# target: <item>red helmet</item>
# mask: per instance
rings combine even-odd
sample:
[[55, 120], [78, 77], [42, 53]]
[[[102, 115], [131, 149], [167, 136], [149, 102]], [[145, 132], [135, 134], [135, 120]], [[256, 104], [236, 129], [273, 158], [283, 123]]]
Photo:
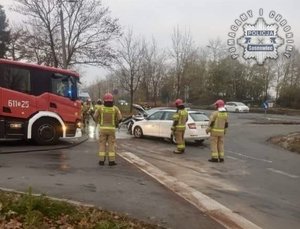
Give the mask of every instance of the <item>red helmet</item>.
[[218, 108], [224, 107], [224, 103], [225, 104], [223, 100], [220, 99], [218, 100], [213, 104]]
[[113, 102], [113, 95], [110, 93], [106, 93], [103, 98], [104, 102]]
[[180, 106], [183, 105], [183, 101], [180, 99], [176, 99], [175, 104], [176, 106]]

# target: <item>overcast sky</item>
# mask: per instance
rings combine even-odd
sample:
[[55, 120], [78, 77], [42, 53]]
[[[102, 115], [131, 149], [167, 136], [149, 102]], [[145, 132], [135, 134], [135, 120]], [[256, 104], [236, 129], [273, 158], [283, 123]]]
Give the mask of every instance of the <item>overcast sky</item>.
[[[119, 22], [124, 29], [131, 28], [136, 35], [149, 40], [154, 37], [161, 48], [166, 48], [171, 47], [171, 36], [174, 28], [178, 26], [182, 31], [186, 30], [190, 32], [196, 45], [205, 47], [208, 43], [209, 39], [215, 39], [219, 37], [222, 41], [226, 42], [228, 38], [227, 34], [230, 30], [230, 27], [239, 16], [249, 10], [253, 10], [254, 18], [258, 18], [258, 12], [261, 7], [264, 11], [263, 17], [267, 20], [269, 19], [269, 13], [272, 9], [277, 13], [281, 14], [291, 27], [294, 34], [295, 46], [300, 47], [300, 0], [253, 0], [249, 1], [235, 0], [103, 0], [103, 4], [109, 7], [111, 12], [111, 17], [119, 18]], [[100, 69], [90, 68], [85, 70], [83, 78], [88, 82], [93, 82], [95, 78], [103, 76], [106, 72]], [[0, 4], [4, 6], [7, 15], [10, 21], [14, 20], [15, 15], [10, 12], [7, 6], [14, 1], [10, 0], [0, 0]], [[268, 23], [274, 22], [270, 19]]]

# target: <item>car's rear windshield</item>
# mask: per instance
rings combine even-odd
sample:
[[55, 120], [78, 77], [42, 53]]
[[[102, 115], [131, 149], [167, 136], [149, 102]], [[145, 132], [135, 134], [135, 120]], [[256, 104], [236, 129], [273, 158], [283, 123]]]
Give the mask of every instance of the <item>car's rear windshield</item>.
[[196, 122], [199, 121], [209, 121], [209, 118], [205, 115], [201, 113], [190, 113], [191, 118]]

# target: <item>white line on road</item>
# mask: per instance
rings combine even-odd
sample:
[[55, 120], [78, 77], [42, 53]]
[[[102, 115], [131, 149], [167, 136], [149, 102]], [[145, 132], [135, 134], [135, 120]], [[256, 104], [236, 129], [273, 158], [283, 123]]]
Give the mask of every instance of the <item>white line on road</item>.
[[266, 169], [272, 172], [287, 176], [291, 178], [299, 178], [299, 176], [287, 173], [283, 171], [274, 169], [272, 168], [268, 168]]
[[230, 156], [226, 156], [226, 158], [229, 158], [235, 160], [242, 161], [246, 161], [235, 157]]
[[269, 163], [272, 163], [272, 161], [264, 159], [254, 157], [239, 153], [228, 150], [227, 151], [227, 152], [238, 155], [244, 157], [254, 160], [261, 161]]
[[251, 222], [240, 215], [234, 212], [228, 208], [195, 189], [180, 181], [174, 177], [169, 175], [165, 172], [144, 160], [129, 152], [121, 152], [123, 153], [118, 153], [120, 156], [132, 164], [136, 166], [149, 175], [168, 188], [183, 198], [203, 212], [208, 215], [227, 228], [234, 229], [259, 229], [260, 227]]

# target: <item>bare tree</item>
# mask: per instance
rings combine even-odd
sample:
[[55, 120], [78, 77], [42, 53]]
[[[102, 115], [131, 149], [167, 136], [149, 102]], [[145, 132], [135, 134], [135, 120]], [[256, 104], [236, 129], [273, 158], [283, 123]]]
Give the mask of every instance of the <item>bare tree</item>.
[[[16, 60], [20, 60], [24, 59], [29, 60], [38, 64], [43, 64], [53, 66], [54, 61], [52, 56], [50, 47], [45, 42], [45, 34], [34, 35], [29, 31], [25, 28], [20, 27], [16, 26], [13, 26], [11, 32], [11, 41], [9, 47], [8, 54], [12, 59]], [[39, 31], [34, 32], [37, 34]], [[40, 39], [44, 37], [44, 39]]]
[[[29, 36], [35, 38], [34, 42], [39, 48], [47, 53], [38, 54], [37, 59], [44, 59], [39, 56], [51, 56], [51, 65], [58, 66], [63, 66], [63, 45], [65, 42], [66, 48], [66, 66], [77, 64], [88, 64], [102, 66], [109, 66], [116, 55], [115, 51], [111, 48], [110, 43], [120, 36], [120, 27], [117, 20], [110, 17], [109, 9], [103, 6], [101, 0], [14, 0], [20, 4], [14, 8], [15, 11], [26, 16], [25, 22]], [[61, 35], [65, 33], [65, 41]], [[61, 21], [59, 16], [63, 16]], [[63, 30], [61, 32], [61, 26], [63, 26]]]
[[128, 30], [124, 37], [120, 41], [120, 48], [118, 52], [118, 57], [114, 71], [118, 78], [120, 83], [121, 87], [125, 90], [130, 93], [130, 107], [131, 105], [130, 111], [132, 111], [132, 106], [133, 102], [134, 94], [138, 87], [140, 83], [142, 75], [141, 69], [143, 61], [144, 53], [144, 45], [142, 41], [134, 38], [132, 30]]
[[180, 91], [182, 84], [182, 78], [184, 74], [184, 69], [190, 56], [193, 52], [194, 51], [193, 46], [193, 41], [191, 36], [190, 33], [185, 32], [184, 34], [181, 33], [178, 27], [173, 31], [172, 40], [172, 44], [171, 57], [174, 59], [175, 63], [176, 86], [176, 97], [178, 98], [180, 95]]
[[150, 95], [152, 97], [148, 99], [146, 95], [147, 100], [152, 99], [153, 103], [154, 101], [154, 106], [156, 106], [158, 96], [160, 89], [160, 85], [166, 74], [166, 66], [165, 64], [166, 60], [166, 56], [164, 52], [159, 52], [159, 49], [156, 42], [154, 38], [153, 37], [151, 46], [146, 46], [145, 49], [145, 54], [143, 66], [142, 70], [143, 74], [143, 79], [145, 82], [146, 87], [147, 85], [147, 91]]
[[7, 20], [5, 12], [1, 4], [0, 7], [0, 56], [2, 59], [5, 55], [7, 50], [8, 50], [8, 46], [10, 41], [10, 32], [8, 29], [8, 20]]
[[217, 62], [221, 59], [222, 59], [229, 55], [228, 54], [226, 50], [226, 44], [222, 42], [223, 41], [219, 38], [215, 38], [217, 39], [210, 39], [207, 46], [206, 47], [210, 50], [210, 54], [211, 52], [213, 57], [213, 62]]

